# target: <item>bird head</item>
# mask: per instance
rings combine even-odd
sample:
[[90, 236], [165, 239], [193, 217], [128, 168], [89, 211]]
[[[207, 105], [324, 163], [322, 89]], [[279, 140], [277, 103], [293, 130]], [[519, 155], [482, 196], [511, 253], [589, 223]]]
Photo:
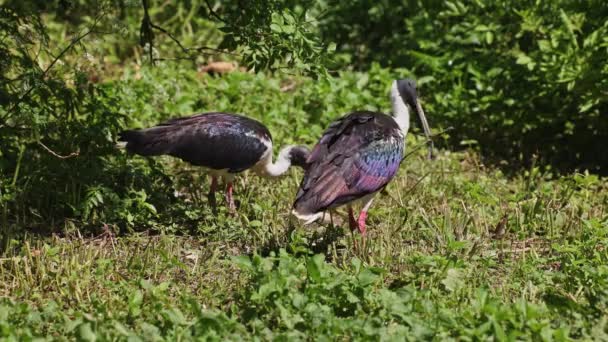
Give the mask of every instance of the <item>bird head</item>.
[[294, 165], [299, 166], [306, 170], [308, 166], [307, 161], [310, 154], [310, 149], [305, 146], [299, 145], [297, 146], [293, 146], [289, 151], [289, 158], [293, 166]]
[[417, 98], [416, 82], [412, 79], [402, 79], [400, 80], [395, 80], [393, 85], [397, 90], [402, 99], [411, 109], [415, 110], [418, 101]]
[[422, 107], [418, 98], [415, 79], [401, 79], [393, 81], [392, 90], [392, 96], [398, 96], [411, 111], [415, 111], [419, 119], [425, 135], [427, 139], [427, 143], [429, 148], [429, 158], [433, 158], [433, 142], [431, 138], [430, 129]]

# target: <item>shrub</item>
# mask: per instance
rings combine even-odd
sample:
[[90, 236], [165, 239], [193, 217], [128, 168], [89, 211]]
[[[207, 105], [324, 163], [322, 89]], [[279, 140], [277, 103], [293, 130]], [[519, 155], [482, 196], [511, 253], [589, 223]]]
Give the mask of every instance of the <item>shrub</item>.
[[386, 67], [407, 67], [416, 75], [424, 92], [431, 116], [445, 125], [455, 127], [451, 139], [452, 146], [476, 144], [487, 156], [506, 159], [519, 165], [521, 161], [531, 162], [535, 153], [541, 161], [566, 169], [586, 169], [605, 172], [608, 164], [608, 154], [603, 151], [603, 143], [608, 137], [608, 102], [604, 90], [608, 88], [608, 22], [608, 3], [601, 1], [512, 2], [508, 1], [399, 1], [359, 1], [318, 7], [321, 12], [327, 11], [318, 27], [324, 37], [335, 40], [341, 68], [350, 65], [366, 71], [372, 63], [377, 62]]

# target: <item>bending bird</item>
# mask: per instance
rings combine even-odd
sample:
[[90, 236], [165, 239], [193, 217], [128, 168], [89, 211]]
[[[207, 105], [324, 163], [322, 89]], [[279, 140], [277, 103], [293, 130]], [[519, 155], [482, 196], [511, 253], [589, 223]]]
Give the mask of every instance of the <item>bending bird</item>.
[[[433, 146], [430, 136], [430, 129], [417, 95], [415, 80], [405, 79], [393, 81], [390, 94], [393, 111], [391, 116], [382, 113], [366, 111], [357, 111], [346, 115], [331, 124], [324, 133], [306, 160], [307, 167], [293, 206], [292, 213], [306, 224], [313, 222], [323, 216], [324, 211], [344, 205], [348, 205], [350, 230], [358, 229], [363, 236], [366, 234], [366, 223], [367, 213], [372, 203], [374, 195], [388, 184], [396, 174], [403, 158], [405, 145], [404, 140], [409, 129], [411, 111], [417, 112], [429, 145], [429, 157], [432, 157]], [[359, 216], [355, 219], [352, 206], [355, 201], [363, 202], [363, 206]]]
[[119, 136], [119, 141], [126, 142], [127, 151], [144, 156], [168, 155], [179, 158], [193, 165], [206, 168], [211, 176], [210, 190], [208, 197], [212, 207], [216, 208], [215, 195], [218, 185], [218, 178], [222, 176], [226, 184], [225, 195], [230, 211], [235, 212], [236, 208], [233, 197], [233, 180], [237, 174], [249, 169], [262, 176], [277, 177], [286, 172], [291, 165], [304, 166], [309, 153], [308, 147], [300, 146], [287, 146], [281, 149], [275, 162], [272, 161], [273, 150], [271, 133], [263, 124], [253, 119], [241, 115], [221, 112], [210, 112], [172, 119], [151, 128], [123, 131]]

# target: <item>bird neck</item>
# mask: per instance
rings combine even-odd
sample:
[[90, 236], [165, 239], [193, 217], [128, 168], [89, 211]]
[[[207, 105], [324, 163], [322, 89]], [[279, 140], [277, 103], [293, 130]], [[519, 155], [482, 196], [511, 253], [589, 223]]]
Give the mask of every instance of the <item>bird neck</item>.
[[292, 163], [291, 160], [291, 150], [296, 146], [287, 146], [281, 149], [277, 158], [273, 164], [272, 159], [272, 149], [266, 163], [264, 165], [263, 170], [266, 175], [272, 177], [277, 177], [283, 174], [288, 170]]
[[409, 129], [410, 121], [410, 116], [409, 109], [405, 102], [399, 93], [397, 88], [396, 83], [394, 83], [391, 92], [392, 111], [393, 119], [395, 120], [403, 134], [406, 135]]

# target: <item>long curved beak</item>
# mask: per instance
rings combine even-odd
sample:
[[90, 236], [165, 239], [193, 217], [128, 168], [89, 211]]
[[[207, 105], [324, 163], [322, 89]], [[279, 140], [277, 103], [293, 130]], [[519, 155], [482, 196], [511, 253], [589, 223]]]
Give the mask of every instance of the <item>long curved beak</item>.
[[433, 152], [434, 144], [431, 138], [431, 133], [428, 122], [426, 118], [420, 102], [417, 98], [416, 101], [416, 109], [424, 131], [424, 133], [427, 139], [427, 143], [429, 151], [428, 157], [429, 159], [433, 159], [434, 157]]

